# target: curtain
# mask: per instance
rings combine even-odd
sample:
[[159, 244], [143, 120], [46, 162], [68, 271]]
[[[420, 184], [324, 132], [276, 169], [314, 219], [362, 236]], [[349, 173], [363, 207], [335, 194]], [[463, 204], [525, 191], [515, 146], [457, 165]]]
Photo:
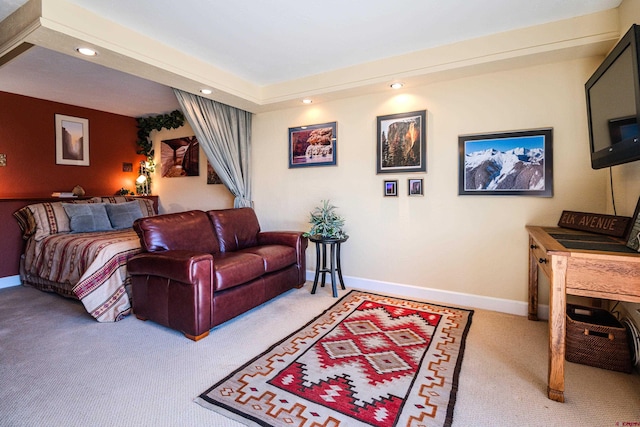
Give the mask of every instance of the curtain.
[[251, 193], [250, 167], [251, 113], [241, 110], [173, 88], [174, 92], [181, 106], [185, 117], [191, 126], [207, 158], [222, 181], [235, 197], [234, 202], [235, 208], [252, 206]]

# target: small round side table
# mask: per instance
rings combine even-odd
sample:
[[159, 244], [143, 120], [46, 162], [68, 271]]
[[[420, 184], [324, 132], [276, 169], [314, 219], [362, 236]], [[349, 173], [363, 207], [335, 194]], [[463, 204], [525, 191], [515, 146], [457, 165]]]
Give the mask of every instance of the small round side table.
[[[333, 297], [338, 297], [336, 277], [337, 272], [340, 283], [342, 289], [346, 289], [344, 283], [342, 275], [340, 257], [340, 245], [348, 240], [348, 236], [341, 238], [327, 238], [318, 235], [314, 236], [310, 236], [309, 240], [315, 244], [316, 248], [316, 268], [313, 287], [310, 294], [315, 294], [320, 273], [322, 274], [321, 285], [324, 288], [326, 273], [330, 273], [333, 293]], [[326, 256], [327, 254], [327, 245], [330, 245], [330, 268], [327, 268]]]

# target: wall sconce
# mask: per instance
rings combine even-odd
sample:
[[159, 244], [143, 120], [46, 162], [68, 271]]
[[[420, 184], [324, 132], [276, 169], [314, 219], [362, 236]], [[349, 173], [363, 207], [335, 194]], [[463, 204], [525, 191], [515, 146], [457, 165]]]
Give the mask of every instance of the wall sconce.
[[140, 163], [140, 174], [136, 180], [136, 188], [138, 195], [142, 195], [146, 196], [150, 194], [150, 178], [148, 168], [146, 162], [142, 161]]

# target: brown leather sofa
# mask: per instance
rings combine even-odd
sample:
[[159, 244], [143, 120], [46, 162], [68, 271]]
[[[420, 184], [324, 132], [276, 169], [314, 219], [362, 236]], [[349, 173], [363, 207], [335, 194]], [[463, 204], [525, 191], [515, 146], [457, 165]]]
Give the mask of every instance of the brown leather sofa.
[[134, 228], [140, 238], [143, 252], [129, 259], [127, 267], [132, 280], [133, 311], [138, 319], [150, 320], [179, 331], [189, 338], [196, 341], [208, 335], [211, 328], [253, 308], [294, 287], [301, 287], [305, 281], [305, 252], [308, 242], [302, 233], [281, 231], [262, 232], [254, 211], [250, 208], [203, 211], [198, 210], [141, 218], [135, 221]]

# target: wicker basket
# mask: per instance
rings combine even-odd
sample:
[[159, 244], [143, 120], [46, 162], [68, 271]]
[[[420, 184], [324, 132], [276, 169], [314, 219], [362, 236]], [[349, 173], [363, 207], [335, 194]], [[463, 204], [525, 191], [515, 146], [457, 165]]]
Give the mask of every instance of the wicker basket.
[[630, 373], [632, 372], [631, 354], [626, 329], [610, 312], [602, 309], [567, 304], [566, 348], [565, 357], [568, 361], [606, 369]]

